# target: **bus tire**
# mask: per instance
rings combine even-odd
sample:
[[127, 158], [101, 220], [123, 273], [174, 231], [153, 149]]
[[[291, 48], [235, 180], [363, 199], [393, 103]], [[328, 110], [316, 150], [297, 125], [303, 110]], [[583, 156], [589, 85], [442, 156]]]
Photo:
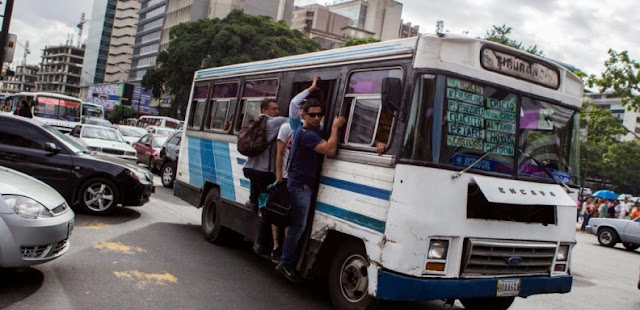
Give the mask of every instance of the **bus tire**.
[[379, 301], [376, 298], [368, 294], [368, 283], [367, 268], [369, 264], [364, 246], [359, 240], [348, 239], [339, 246], [338, 250], [331, 263], [328, 275], [328, 284], [329, 292], [333, 305], [335, 309], [354, 310], [363, 310], [374, 309]]
[[462, 299], [460, 300], [464, 307], [468, 310], [482, 310], [486, 309], [499, 310], [506, 310], [511, 306], [515, 299], [515, 297], [494, 297], [492, 298], [482, 298]]
[[220, 245], [225, 245], [231, 243], [234, 239], [235, 232], [231, 231], [229, 228], [222, 226], [218, 208], [221, 204], [219, 190], [215, 188], [208, 192], [203, 205], [201, 221], [201, 227], [204, 238], [209, 242]]

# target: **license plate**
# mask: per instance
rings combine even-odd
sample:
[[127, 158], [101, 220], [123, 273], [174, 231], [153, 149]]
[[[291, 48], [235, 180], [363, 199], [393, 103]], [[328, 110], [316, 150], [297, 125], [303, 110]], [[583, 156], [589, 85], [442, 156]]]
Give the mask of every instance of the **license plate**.
[[72, 219], [68, 224], [68, 231], [67, 236], [68, 238], [71, 234], [74, 227], [74, 220]]
[[521, 283], [520, 279], [499, 279], [497, 282], [496, 296], [498, 297], [515, 296], [519, 296]]

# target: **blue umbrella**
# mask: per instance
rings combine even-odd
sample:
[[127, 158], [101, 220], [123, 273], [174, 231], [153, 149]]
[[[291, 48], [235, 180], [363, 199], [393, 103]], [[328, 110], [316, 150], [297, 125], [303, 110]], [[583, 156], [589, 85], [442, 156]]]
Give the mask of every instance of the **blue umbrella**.
[[593, 197], [597, 197], [607, 199], [617, 199], [619, 195], [612, 191], [608, 190], [599, 190], [592, 194]]

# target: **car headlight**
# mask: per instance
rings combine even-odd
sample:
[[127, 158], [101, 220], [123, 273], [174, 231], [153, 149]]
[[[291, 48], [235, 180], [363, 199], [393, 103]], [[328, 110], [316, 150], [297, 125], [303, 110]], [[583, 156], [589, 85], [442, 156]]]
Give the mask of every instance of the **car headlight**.
[[570, 246], [568, 244], [564, 244], [559, 246], [556, 256], [556, 261], [566, 261], [568, 258]]
[[98, 147], [94, 147], [88, 146], [87, 149], [91, 151], [97, 152], [101, 152], [102, 150], [102, 149]]
[[142, 173], [136, 170], [131, 169], [127, 169], [126, 171], [128, 175], [137, 180], [146, 180], [147, 178], [144, 173]]
[[10, 195], [2, 195], [0, 198], [4, 199], [5, 203], [18, 215], [22, 217], [28, 219], [47, 218], [54, 217], [53, 213], [46, 208], [38, 202], [30, 198], [24, 196]]
[[448, 240], [431, 240], [429, 245], [428, 254], [428, 258], [431, 259], [446, 259], [447, 255], [448, 245]]

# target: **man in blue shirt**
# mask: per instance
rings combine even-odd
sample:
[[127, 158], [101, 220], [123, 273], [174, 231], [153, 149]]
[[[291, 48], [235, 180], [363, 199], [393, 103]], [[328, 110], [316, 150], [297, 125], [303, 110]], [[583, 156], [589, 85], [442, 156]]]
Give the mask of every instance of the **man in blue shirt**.
[[320, 166], [321, 155], [334, 156], [337, 150], [339, 130], [346, 122], [344, 117], [336, 117], [333, 122], [329, 139], [325, 140], [321, 138], [320, 125], [324, 115], [324, 107], [317, 99], [313, 98], [306, 101], [300, 114], [304, 122], [303, 126], [297, 130], [293, 138], [290, 157], [290, 164], [288, 174], [287, 185], [290, 195], [291, 210], [290, 215], [290, 226], [284, 242], [281, 260], [276, 269], [282, 273], [290, 280], [295, 281], [294, 268], [299, 256], [298, 249], [299, 241], [305, 228], [311, 202], [312, 192], [315, 187], [315, 182]]

